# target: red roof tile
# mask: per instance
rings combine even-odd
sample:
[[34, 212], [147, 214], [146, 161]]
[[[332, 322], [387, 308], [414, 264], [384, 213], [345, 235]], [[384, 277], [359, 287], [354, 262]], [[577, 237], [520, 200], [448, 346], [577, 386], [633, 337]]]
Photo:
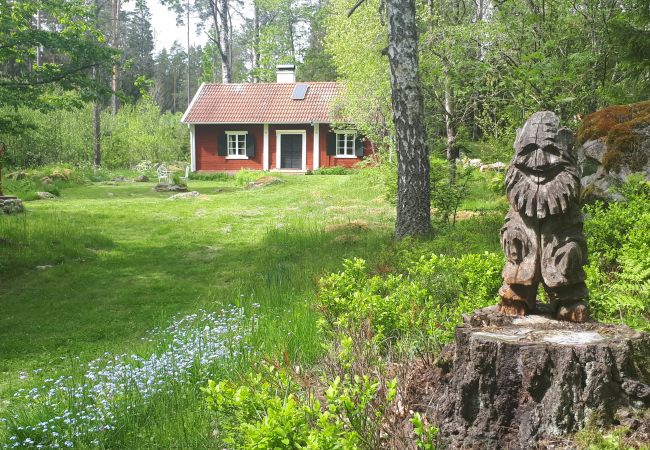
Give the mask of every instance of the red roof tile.
[[[330, 110], [334, 100], [341, 90], [341, 86], [335, 82], [308, 82], [304, 83], [256, 83], [234, 84], [204, 84], [199, 90], [182, 119], [183, 123], [306, 123], [311, 122], [326, 123], [330, 121]], [[301, 100], [292, 100], [292, 94], [296, 84], [305, 84], [309, 85], [305, 98]]]

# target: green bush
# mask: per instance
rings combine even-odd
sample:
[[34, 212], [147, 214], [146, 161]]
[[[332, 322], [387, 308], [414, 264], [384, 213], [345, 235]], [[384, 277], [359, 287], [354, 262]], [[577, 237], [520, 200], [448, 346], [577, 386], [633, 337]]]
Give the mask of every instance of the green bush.
[[209, 408], [215, 412], [219, 439], [226, 445], [232, 448], [261, 449], [299, 448], [318, 450], [331, 449], [374, 449], [382, 438], [379, 426], [383, 415], [396, 397], [397, 382], [393, 380], [384, 385], [379, 381], [368, 376], [352, 376], [338, 377], [325, 383], [326, 389], [318, 396], [299, 382], [300, 378], [297, 373], [272, 366], [264, 366], [258, 371], [249, 373], [238, 383], [227, 381], [210, 381], [204, 390]]
[[190, 172], [189, 177], [190, 180], [213, 181], [229, 181], [233, 179], [233, 175], [224, 172], [208, 173]]
[[445, 343], [452, 338], [455, 325], [460, 322], [461, 314], [496, 303], [496, 295], [501, 282], [500, 272], [503, 265], [503, 256], [492, 253], [468, 254], [458, 258], [440, 255], [434, 255], [428, 258], [423, 257], [407, 266], [405, 273], [382, 276], [371, 274], [366, 262], [361, 259], [345, 260], [343, 271], [321, 278], [317, 305], [324, 315], [319, 325], [326, 336], [335, 337], [339, 329], [357, 328], [369, 320], [373, 335], [378, 340], [386, 343], [403, 337], [423, 335], [437, 344]]
[[[102, 165], [111, 168], [124, 168], [133, 166], [142, 160], [161, 161], [183, 160], [189, 156], [189, 134], [186, 126], [180, 123], [180, 114], [160, 113], [158, 107], [150, 101], [143, 100], [135, 105], [124, 105], [114, 117], [108, 110], [101, 112], [101, 145]], [[64, 109], [42, 112], [21, 108], [18, 112], [23, 122], [31, 125], [22, 129], [21, 133], [1, 137], [7, 145], [6, 161], [9, 167], [33, 168], [45, 165], [65, 163], [77, 166], [88, 166], [93, 160], [92, 104], [87, 104], [79, 109]]]
[[586, 267], [587, 275], [587, 282], [590, 292], [590, 306], [592, 315], [599, 320], [609, 322], [623, 322], [637, 329], [650, 330], [650, 232], [650, 184], [637, 177], [630, 177], [629, 182], [620, 187], [620, 191], [626, 198], [625, 202], [606, 204], [598, 203], [585, 207], [587, 218], [585, 225], [585, 230], [590, 257], [590, 264]]
[[326, 167], [320, 168], [314, 171], [313, 170], [313, 174], [318, 175], [344, 175], [348, 174], [352, 172], [352, 170], [341, 166], [335, 166], [333, 167]]
[[235, 182], [239, 185], [245, 185], [251, 182], [254, 182], [266, 174], [262, 171], [258, 171], [247, 169], [242, 169], [236, 173], [235, 178]]

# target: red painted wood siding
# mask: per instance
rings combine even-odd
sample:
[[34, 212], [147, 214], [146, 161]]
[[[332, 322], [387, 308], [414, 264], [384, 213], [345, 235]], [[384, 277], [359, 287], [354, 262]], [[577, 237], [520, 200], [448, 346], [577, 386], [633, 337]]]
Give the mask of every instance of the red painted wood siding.
[[[263, 148], [264, 130], [263, 125], [238, 124], [230, 124], [226, 125], [195, 125], [196, 153], [196, 171], [224, 171], [235, 172], [243, 168], [254, 170], [263, 170]], [[221, 135], [226, 131], [248, 131], [247, 139], [254, 137], [256, 144], [256, 153], [254, 158], [248, 159], [228, 159], [224, 156], [218, 156], [218, 145]], [[306, 161], [308, 170], [313, 169], [313, 151], [314, 133], [312, 124], [301, 124], [297, 125], [269, 125], [269, 169], [276, 169], [276, 162], [277, 130], [298, 130], [306, 132]], [[363, 158], [339, 158], [327, 155], [327, 140], [334, 137], [328, 124], [321, 124], [319, 132], [320, 147], [319, 151], [320, 167], [328, 167], [337, 166], [352, 167]], [[372, 145], [369, 141], [364, 140], [364, 158], [373, 154]]]
[[[263, 125], [195, 125], [196, 155], [196, 169], [199, 171], [237, 171], [243, 168], [247, 168], [253, 170], [263, 170]], [[218, 156], [218, 147], [220, 136], [226, 131], [248, 131], [247, 139], [255, 138], [255, 157], [248, 159], [228, 159], [224, 156]]]

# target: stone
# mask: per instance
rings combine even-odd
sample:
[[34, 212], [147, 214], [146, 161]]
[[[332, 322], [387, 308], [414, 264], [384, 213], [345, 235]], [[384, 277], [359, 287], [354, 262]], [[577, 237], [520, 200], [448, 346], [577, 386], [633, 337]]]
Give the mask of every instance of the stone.
[[577, 164], [580, 169], [583, 201], [603, 200], [608, 202], [625, 200], [620, 194], [616, 193], [614, 188], [621, 183], [625, 182], [632, 173], [643, 172], [646, 181], [650, 181], [650, 100], [629, 105], [611, 106], [592, 113], [584, 118], [578, 130]]
[[136, 177], [135, 177], [133, 181], [136, 182], [148, 182], [150, 178], [145, 175], [140, 175]]
[[184, 192], [173, 195], [168, 199], [171, 200], [185, 199], [198, 197], [200, 195], [199, 192], [195, 191], [190, 191], [192, 192]]
[[40, 179], [40, 182], [45, 185], [50, 185], [54, 184], [54, 181], [49, 176], [45, 176]]
[[282, 179], [276, 177], [268, 176], [264, 176], [255, 181], [250, 182], [246, 185], [246, 189], [255, 189], [273, 185], [280, 184], [284, 182]]
[[115, 177], [110, 181], [117, 182], [126, 182], [130, 181], [130, 180], [124, 177]]
[[638, 425], [629, 410], [650, 408], [650, 368], [647, 363], [650, 358], [650, 336], [625, 327], [593, 323], [573, 323], [555, 320], [552, 309], [539, 304], [541, 315], [517, 317], [500, 314], [496, 306], [485, 308], [464, 319], [465, 323], [457, 328], [454, 343], [445, 353], [453, 355], [452, 361], [440, 365], [441, 374], [437, 378], [429, 413], [439, 428], [443, 448], [519, 449], [538, 448], [535, 444], [572, 434], [586, 426], [606, 427], [617, 424], [622, 416], [631, 426]]
[[535, 312], [538, 286], [542, 285], [558, 318], [576, 322], [584, 322], [587, 318], [587, 309], [583, 301], [588, 295], [583, 267], [587, 258], [586, 240], [583, 234], [583, 217], [579, 206], [580, 190], [580, 181], [573, 151], [574, 135], [569, 129], [561, 127], [559, 119], [553, 112], [544, 111], [533, 114], [518, 132], [514, 147], [515, 153], [505, 177], [506, 192], [510, 207], [501, 230], [501, 243], [507, 260], [502, 273], [504, 282], [498, 293], [501, 298], [500, 309], [504, 314], [523, 315]]
[[506, 168], [506, 164], [502, 162], [496, 162], [494, 163], [481, 165], [479, 169], [481, 171], [479, 172], [495, 171], [499, 172], [504, 170]]
[[178, 184], [180, 185], [173, 185], [162, 183], [160, 183], [155, 186], [154, 186], [153, 190], [157, 191], [158, 192], [185, 192], [188, 190], [186, 185]]
[[12, 180], [21, 180], [26, 178], [27, 174], [23, 171], [15, 171], [17, 172], [13, 172], [6, 175], [6, 178]]
[[476, 168], [480, 168], [483, 164], [481, 159], [469, 159], [467, 163], [468, 166], [471, 167]]
[[35, 267], [37, 268], [35, 269], [40, 270], [45, 270], [49, 269], [53, 267], [53, 265], [40, 265]]
[[40, 199], [46, 200], [49, 199], [55, 199], [56, 197], [55, 195], [49, 192], [36, 192], [37, 197]]
[[25, 209], [21, 199], [11, 196], [0, 196], [0, 213], [6, 214], [8, 215], [12, 214], [21, 213], [25, 211]]

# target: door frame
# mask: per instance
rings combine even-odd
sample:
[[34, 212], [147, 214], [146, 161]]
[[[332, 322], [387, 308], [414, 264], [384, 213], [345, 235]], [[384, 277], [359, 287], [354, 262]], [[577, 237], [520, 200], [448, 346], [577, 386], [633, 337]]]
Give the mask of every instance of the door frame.
[[[304, 129], [302, 130], [276, 130], [276, 170], [300, 170], [307, 171], [307, 133]], [[283, 134], [287, 134], [302, 135], [302, 169], [281, 169], [281, 139]]]

